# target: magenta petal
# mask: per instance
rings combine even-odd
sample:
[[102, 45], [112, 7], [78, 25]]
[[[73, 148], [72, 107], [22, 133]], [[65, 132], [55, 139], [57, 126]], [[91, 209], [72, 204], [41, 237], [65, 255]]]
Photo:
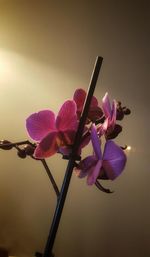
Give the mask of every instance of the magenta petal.
[[107, 118], [111, 118], [111, 108], [110, 101], [108, 95], [108, 93], [106, 93], [103, 98], [102, 101], [102, 107], [106, 118], [109, 117]]
[[97, 159], [101, 160], [102, 158], [101, 148], [100, 144], [100, 140], [97, 134], [97, 130], [95, 125], [93, 123], [91, 131], [91, 138], [94, 151], [96, 155]]
[[67, 100], [61, 107], [56, 120], [56, 125], [57, 129], [62, 131], [69, 130], [76, 130], [77, 128], [77, 117], [76, 113], [77, 109], [76, 104], [73, 100]]
[[29, 116], [26, 120], [26, 127], [28, 132], [30, 136], [33, 140], [40, 141], [44, 136], [50, 132], [50, 131], [55, 129], [55, 116], [53, 112], [49, 110], [44, 110], [37, 113], [35, 113]]
[[59, 138], [61, 139], [63, 145], [67, 146], [68, 145], [73, 145], [76, 132], [75, 130], [66, 130], [68, 131], [66, 131], [61, 132], [60, 130], [59, 134]]
[[113, 141], [109, 140], [108, 140], [105, 145], [104, 153], [103, 158], [103, 167], [109, 179], [113, 180], [114, 179], [120, 175], [124, 168], [126, 163], [126, 156], [123, 150], [116, 144]]
[[[83, 107], [86, 96], [86, 91], [82, 89], [77, 89], [74, 94], [73, 98], [77, 105], [77, 110], [80, 112], [82, 112]], [[93, 95], [90, 107], [93, 108], [97, 107], [98, 105], [98, 101], [96, 97], [94, 96]]]
[[98, 106], [98, 101], [96, 97], [94, 96], [93, 95], [90, 107], [94, 108]]
[[86, 96], [86, 94], [85, 90], [81, 89], [77, 89], [74, 94], [73, 98], [77, 105], [77, 110], [80, 112], [82, 112], [82, 110]]
[[56, 131], [52, 131], [54, 132], [50, 132], [46, 137], [44, 137], [37, 147], [36, 147], [34, 155], [35, 157], [40, 159], [52, 156], [54, 154], [57, 152], [59, 147], [58, 146], [57, 137], [58, 139], [58, 132]]
[[98, 177], [100, 173], [100, 170], [102, 166], [102, 160], [98, 160], [97, 163], [93, 168], [94, 169], [91, 169], [90, 173], [88, 175], [87, 179], [87, 183], [88, 185], [92, 185], [95, 184], [96, 180]]

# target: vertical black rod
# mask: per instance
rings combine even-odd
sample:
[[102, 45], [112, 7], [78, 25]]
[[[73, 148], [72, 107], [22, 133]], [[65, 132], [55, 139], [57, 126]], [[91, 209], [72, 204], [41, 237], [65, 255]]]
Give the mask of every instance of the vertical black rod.
[[93, 72], [90, 83], [87, 95], [80, 120], [77, 132], [75, 138], [71, 156], [69, 160], [64, 178], [60, 194], [55, 211], [53, 219], [45, 249], [43, 257], [51, 257], [52, 255], [52, 250], [54, 243], [59, 224], [62, 212], [66, 197], [70, 182], [77, 155], [78, 149], [79, 148], [83, 132], [87, 117], [92, 98], [96, 85], [96, 84], [100, 70], [102, 63], [103, 58], [101, 57], [97, 57]]

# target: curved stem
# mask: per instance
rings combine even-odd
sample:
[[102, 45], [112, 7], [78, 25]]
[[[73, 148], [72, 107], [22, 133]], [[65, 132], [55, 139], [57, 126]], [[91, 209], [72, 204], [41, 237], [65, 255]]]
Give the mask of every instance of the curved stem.
[[113, 191], [110, 191], [110, 190], [103, 187], [98, 181], [97, 179], [95, 183], [95, 184], [98, 189], [106, 193], [113, 193]]
[[51, 182], [54, 190], [57, 196], [57, 199], [59, 197], [60, 193], [56, 183], [53, 177], [47, 164], [45, 160], [46, 159], [42, 159], [41, 161], [44, 167]]

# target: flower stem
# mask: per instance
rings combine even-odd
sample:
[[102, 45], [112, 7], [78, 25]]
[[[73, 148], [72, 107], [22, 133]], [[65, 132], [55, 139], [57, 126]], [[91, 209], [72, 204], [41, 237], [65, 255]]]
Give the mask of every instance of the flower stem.
[[46, 159], [42, 159], [41, 161], [44, 167], [51, 182], [54, 190], [57, 196], [57, 199], [59, 197], [60, 193], [56, 183], [53, 177], [47, 164], [45, 160]]

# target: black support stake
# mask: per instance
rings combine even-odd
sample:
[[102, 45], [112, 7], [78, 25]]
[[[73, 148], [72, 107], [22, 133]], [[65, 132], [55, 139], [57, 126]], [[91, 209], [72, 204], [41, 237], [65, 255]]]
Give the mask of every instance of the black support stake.
[[102, 57], [97, 57], [93, 72], [92, 74], [90, 83], [86, 99], [84, 105], [78, 128], [75, 138], [74, 143], [72, 150], [72, 153], [68, 162], [68, 163], [61, 190], [60, 194], [58, 198], [57, 204], [54, 215], [53, 219], [48, 238], [43, 256], [44, 257], [49, 257], [53, 256], [52, 251], [55, 239], [59, 224], [63, 208], [68, 190], [73, 170], [77, 156], [78, 151], [81, 141], [82, 136], [88, 113], [92, 98], [96, 85], [103, 59]]

